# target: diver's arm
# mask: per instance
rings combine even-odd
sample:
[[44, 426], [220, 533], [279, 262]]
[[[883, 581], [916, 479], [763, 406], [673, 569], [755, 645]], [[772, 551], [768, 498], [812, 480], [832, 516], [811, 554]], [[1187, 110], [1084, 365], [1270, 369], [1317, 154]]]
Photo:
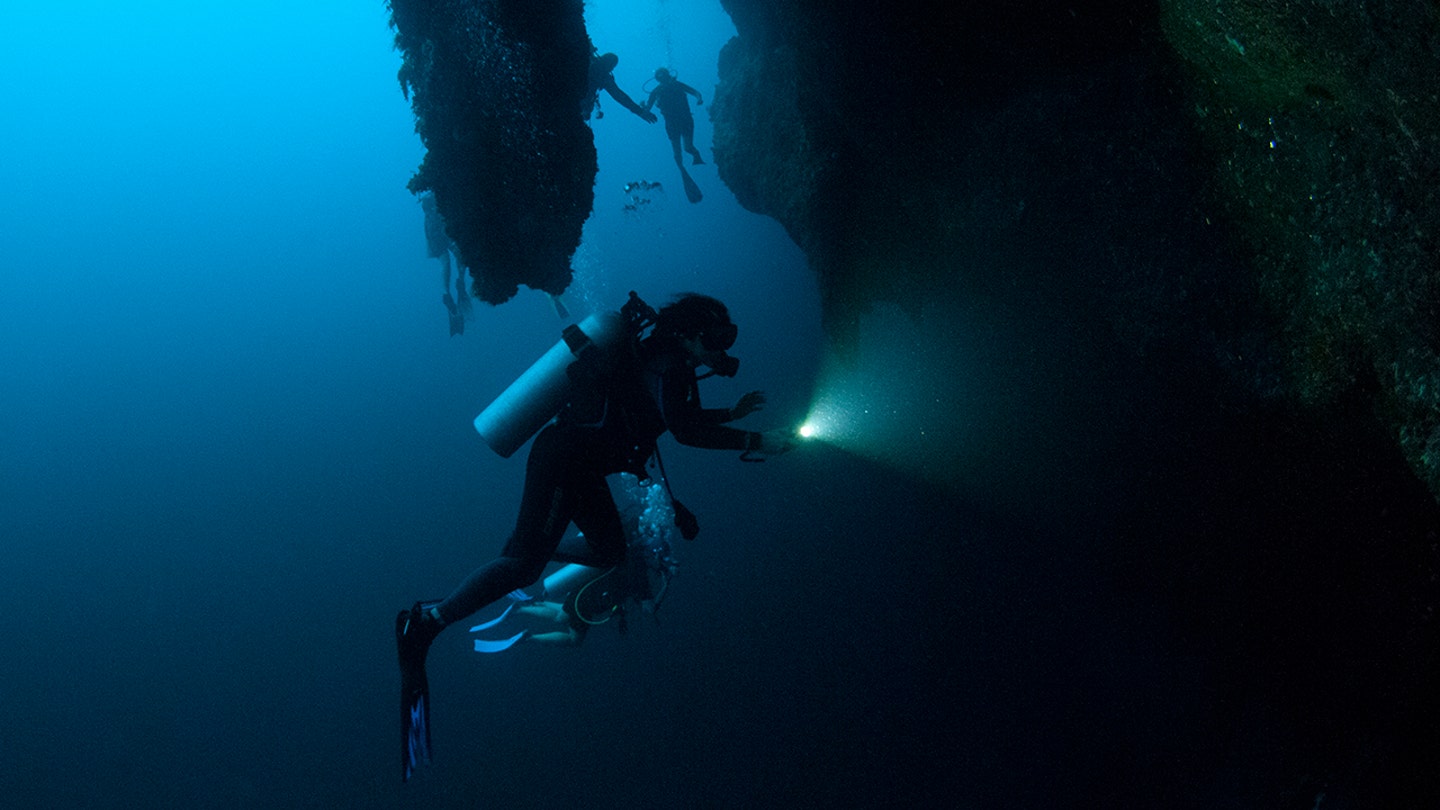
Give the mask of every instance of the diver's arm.
[[567, 628], [567, 630], [527, 635], [521, 640], [548, 646], [562, 647], [567, 646], [579, 646], [581, 640], [578, 634], [572, 629]]
[[733, 411], [730, 409], [718, 408], [713, 409], [709, 408], [700, 408], [696, 409], [695, 418], [699, 423], [707, 425], [719, 425], [734, 421]]
[[568, 618], [560, 604], [548, 601], [544, 602], [522, 604], [517, 606], [512, 610], [515, 615], [556, 622], [562, 624], [567, 622]]
[[751, 434], [758, 438], [753, 447], [747, 447], [747, 452], [764, 456], [779, 455], [788, 452], [796, 446], [796, 436], [791, 430], [777, 429], [759, 433]]
[[730, 409], [704, 409], [699, 406], [698, 395], [691, 397], [696, 387], [693, 369], [683, 365], [679, 365], [661, 375], [659, 389], [661, 414], [668, 429], [680, 444], [707, 449], [747, 450], [756, 446], [761, 435], [721, 425], [725, 421], [729, 421]]
[[651, 91], [646, 101], [643, 105], [643, 109], [648, 112], [653, 107], [656, 102], [659, 90], [658, 86], [656, 89]]
[[539, 633], [527, 633], [521, 640], [549, 646], [578, 646], [581, 640], [580, 635], [569, 625], [569, 616], [565, 613], [562, 605], [555, 602], [543, 601], [536, 603], [524, 604], [514, 608], [513, 612], [517, 615], [552, 622], [562, 626], [561, 630]]
[[750, 391], [742, 396], [734, 407], [713, 409], [703, 408], [699, 411], [700, 417], [708, 424], [723, 424], [738, 420], [762, 409], [766, 399], [763, 391]]
[[682, 89], [687, 93], [696, 97], [697, 101], [697, 105], [703, 105], [703, 98], [699, 91], [688, 85], [683, 83], [677, 82]]
[[640, 106], [626, 93], [620, 88], [612, 75], [606, 77], [603, 87], [612, 97], [624, 107], [641, 118], [650, 122], [654, 120], [653, 114], [649, 113], [647, 108]]
[[763, 409], [766, 399], [764, 392], [758, 390], [749, 392], [742, 396], [735, 406], [728, 411], [729, 418], [724, 421], [734, 421], [745, 417], [752, 413]]

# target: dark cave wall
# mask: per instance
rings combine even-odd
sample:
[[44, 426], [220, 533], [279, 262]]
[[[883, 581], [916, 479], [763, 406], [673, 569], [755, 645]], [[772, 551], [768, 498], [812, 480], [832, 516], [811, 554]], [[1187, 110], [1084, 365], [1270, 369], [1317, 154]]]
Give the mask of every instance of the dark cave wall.
[[1429, 489], [1440, 497], [1440, 97], [1435, 80], [1440, 74], [1440, 11], [1425, 0], [1383, 0], [1361, 4], [1238, 0], [1218, 6], [1193, 0], [1167, 0], [1161, 3], [1165, 40], [1183, 62], [1191, 123], [1202, 139], [1219, 208], [1253, 254], [1248, 269], [1275, 323], [1276, 346], [1286, 392], [1305, 403], [1326, 407], [1359, 391], [1373, 402], [1375, 413]]
[[1006, 213], [986, 211], [953, 188], [972, 184], [964, 142], [986, 136], [977, 122], [1004, 108], [1013, 99], [1050, 82], [1057, 71], [1107, 62], [1118, 52], [1134, 49], [1135, 31], [1153, 26], [1142, 14], [1081, 15], [1039, 1], [1004, 5], [1003, 10], [957, 6], [939, 18], [920, 4], [893, 4], [880, 11], [868, 3], [763, 2], [725, 1], [739, 33], [721, 55], [722, 74], [712, 111], [719, 172], [743, 204], [779, 219], [806, 252], [822, 281], [827, 329], [843, 345], [871, 300], [890, 300], [915, 311], [937, 287], [955, 280], [942, 252], [957, 245], [971, 224], [988, 240]]
[[918, 4], [900, 3], [881, 12], [859, 3], [727, 2], [740, 35], [723, 52], [713, 112], [718, 170], [744, 205], [782, 221], [820, 278], [827, 331], [841, 351], [854, 340], [859, 318], [877, 301], [894, 301], [913, 314], [944, 296], [1061, 290], [1121, 339], [1114, 350], [1142, 355], [1160, 340], [1225, 369], [1236, 402], [1281, 396], [1324, 409], [1359, 389], [1420, 478], [1440, 497], [1440, 119], [1440, 22], [1433, 2], [1394, 0], [1339, 9], [1317, 2], [1171, 0], [1078, 8], [1040, 0], [935, 17]]
[[[965, 305], [1018, 314], [1030, 347], [1005, 353], [1037, 393], [1058, 388], [1073, 420], [1059, 427], [1020, 423], [1005, 441], [1055, 449], [1048, 457], [1013, 452], [977, 475], [1006, 478], [1005, 506], [1053, 506], [1103, 530], [1061, 551], [1104, 572], [1079, 614], [1117, 603], [1134, 612], [1122, 634], [1159, 620], [1199, 687], [1156, 683], [1175, 713], [1172, 739], [1154, 740], [1155, 758], [1114, 741], [1097, 741], [1129, 787], [1094, 778], [1113, 806], [1314, 806], [1412, 806], [1415, 795], [1440, 800], [1431, 762], [1440, 752], [1440, 714], [1426, 685], [1438, 676], [1440, 403], [1437, 123], [1436, 5], [1398, 0], [1341, 7], [1315, 2], [1161, 2], [1082, 8], [1048, 2], [953, 10], [936, 20], [925, 5], [724, 0], [740, 35], [725, 48], [713, 107], [717, 167], [744, 206], [779, 219], [806, 253], [821, 285], [826, 331], [842, 356], [864, 339], [863, 320], [878, 300], [900, 304], [924, 344], [948, 340], [946, 312]], [[1074, 453], [1102, 423], [1123, 424], [1098, 446]], [[1088, 492], [1062, 490], [1077, 477], [1100, 482]], [[945, 378], [959, 390], [975, 380]]]

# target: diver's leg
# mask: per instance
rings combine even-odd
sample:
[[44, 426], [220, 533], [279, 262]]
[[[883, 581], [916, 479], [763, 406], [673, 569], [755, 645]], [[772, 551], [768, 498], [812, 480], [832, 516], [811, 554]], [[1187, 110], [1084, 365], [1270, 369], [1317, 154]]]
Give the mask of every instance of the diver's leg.
[[557, 561], [607, 569], [624, 561], [626, 543], [622, 524], [617, 507], [603, 476], [598, 473], [576, 482], [574, 489], [576, 499], [573, 520], [584, 537], [565, 541], [558, 546], [553, 555]]
[[[545, 566], [545, 557], [519, 556], [502, 555], [476, 569], [448, 596], [435, 607], [435, 612], [444, 627], [460, 621], [499, 599], [515, 588], [523, 587], [538, 579]], [[514, 546], [513, 542], [506, 545], [507, 552], [513, 551]]]
[[561, 605], [553, 602], [543, 602], [538, 604], [529, 604], [514, 608], [513, 613], [518, 616], [526, 617], [558, 623], [567, 623], [568, 619]]
[[566, 646], [570, 647], [577, 646], [581, 643], [582, 637], [572, 628], [567, 626], [564, 630], [535, 634], [526, 636], [523, 640], [548, 646]]
[[515, 589], [538, 579], [571, 519], [578, 497], [567, 485], [574, 476], [570, 465], [584, 458], [584, 446], [574, 447], [573, 434], [551, 426], [537, 435], [527, 463], [526, 482], [516, 529], [499, 557], [473, 572], [449, 597], [438, 603], [417, 602], [410, 610], [398, 613], [395, 630], [401, 680], [402, 780], [407, 780], [418, 765], [429, 761], [431, 746], [428, 687], [425, 664], [430, 645], [446, 626], [471, 614]]
[[537, 435], [528, 460], [525, 486], [516, 527], [500, 556], [472, 572], [436, 609], [437, 617], [446, 625], [463, 619], [515, 589], [524, 587], [538, 580], [575, 512], [577, 498], [571, 480], [574, 476], [571, 467], [576, 461], [573, 442], [567, 439], [567, 429], [551, 426]]
[[692, 157], [693, 160], [692, 165], [700, 165], [704, 163], [701, 153], [693, 144], [693, 125], [682, 137], [684, 148]]
[[468, 319], [471, 315], [473, 311], [473, 306], [472, 299], [467, 289], [467, 278], [465, 270], [461, 267], [456, 277], [455, 284], [457, 310], [464, 318]]
[[673, 151], [673, 156], [676, 163], [683, 169], [684, 166], [682, 156], [681, 136], [677, 135], [672, 135], [671, 140]]

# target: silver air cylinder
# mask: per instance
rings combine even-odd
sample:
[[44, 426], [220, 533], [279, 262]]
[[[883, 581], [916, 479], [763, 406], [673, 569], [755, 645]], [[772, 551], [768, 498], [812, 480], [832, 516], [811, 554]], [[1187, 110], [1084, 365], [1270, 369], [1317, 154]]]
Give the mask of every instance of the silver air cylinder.
[[624, 321], [617, 311], [591, 314], [578, 325], [578, 335], [572, 330], [517, 379], [474, 419], [474, 426], [486, 443], [502, 457], [508, 458], [555, 415], [564, 403], [569, 383], [566, 369], [590, 343], [606, 351], [614, 348], [624, 331]]
[[559, 568], [542, 582], [544, 598], [553, 601], [562, 601], [570, 592], [574, 591], [605, 574], [611, 569], [593, 567], [575, 563], [571, 563]]

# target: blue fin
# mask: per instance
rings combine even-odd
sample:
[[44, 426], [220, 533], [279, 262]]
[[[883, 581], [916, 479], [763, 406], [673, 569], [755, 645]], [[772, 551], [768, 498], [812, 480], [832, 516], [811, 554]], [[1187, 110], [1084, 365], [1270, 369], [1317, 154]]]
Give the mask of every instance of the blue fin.
[[425, 669], [425, 659], [432, 636], [421, 636], [413, 623], [424, 606], [418, 603], [412, 610], [399, 612], [396, 622], [396, 634], [401, 677], [402, 781], [408, 781], [417, 766], [430, 763], [431, 740], [428, 711], [428, 681]]
[[477, 632], [494, 627], [504, 621], [515, 605], [512, 603], [506, 607], [506, 609], [497, 618], [471, 627], [470, 632]]
[[485, 653], [497, 653], [508, 649], [521, 640], [527, 634], [523, 631], [507, 639], [503, 640], [494, 640], [478, 639], [474, 640], [474, 648], [476, 652]]
[[423, 691], [414, 696], [414, 700], [408, 708], [408, 717], [404, 717], [404, 726], [406, 734], [402, 781], [408, 781], [416, 767], [421, 764], [430, 764], [430, 732], [428, 722], [428, 693]]

